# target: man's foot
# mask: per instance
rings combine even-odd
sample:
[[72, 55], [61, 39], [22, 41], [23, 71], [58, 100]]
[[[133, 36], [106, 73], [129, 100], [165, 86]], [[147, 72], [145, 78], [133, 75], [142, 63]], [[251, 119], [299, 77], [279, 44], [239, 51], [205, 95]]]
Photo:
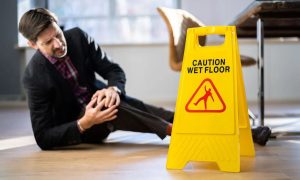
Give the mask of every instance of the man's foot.
[[271, 129], [269, 127], [265, 126], [262, 126], [252, 129], [252, 133], [253, 141], [258, 144], [264, 146], [265, 146], [270, 137], [271, 133]]
[[172, 130], [172, 125], [173, 124], [169, 123], [166, 130], [166, 134], [169, 136], [171, 136]]

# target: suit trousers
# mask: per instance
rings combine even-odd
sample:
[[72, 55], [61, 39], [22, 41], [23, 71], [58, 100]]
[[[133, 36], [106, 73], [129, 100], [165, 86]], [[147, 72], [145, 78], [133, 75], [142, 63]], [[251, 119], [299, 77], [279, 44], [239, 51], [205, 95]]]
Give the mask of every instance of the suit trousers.
[[121, 97], [121, 102], [118, 108], [117, 118], [111, 121], [106, 122], [102, 124], [95, 125], [86, 131], [82, 136], [83, 142], [90, 143], [100, 143], [112, 132], [116, 130], [120, 130], [137, 132], [150, 133], [154, 133], [162, 139], [166, 138], [167, 132], [167, 127], [169, 123], [173, 123], [174, 113], [163, 108], [153, 106], [145, 103], [137, 99], [127, 96]]

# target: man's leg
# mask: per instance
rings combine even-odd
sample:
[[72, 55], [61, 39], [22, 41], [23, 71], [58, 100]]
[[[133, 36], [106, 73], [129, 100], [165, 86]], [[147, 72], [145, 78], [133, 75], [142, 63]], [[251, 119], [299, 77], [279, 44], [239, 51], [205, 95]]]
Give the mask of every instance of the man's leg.
[[106, 139], [108, 135], [109, 135], [111, 131], [108, 129], [107, 124], [108, 123], [102, 123], [104, 124], [100, 124], [92, 126], [91, 128], [86, 130], [82, 135], [82, 139], [83, 143], [88, 143], [97, 144], [102, 143], [104, 139]]
[[[162, 139], [164, 139], [166, 135], [170, 135], [167, 131], [170, 124], [166, 119], [169, 118], [169, 121], [173, 113], [169, 112], [164, 112], [164, 110], [150, 106], [145, 105], [140, 103], [139, 109], [124, 101], [123, 100], [118, 108], [117, 118], [115, 120], [108, 122], [108, 125], [111, 130], [121, 130], [137, 132], [154, 133], [158, 135]], [[139, 102], [138, 99], [135, 103]], [[138, 104], [134, 104], [135, 106]]]
[[174, 112], [170, 111], [160, 107], [158, 107], [151, 105], [145, 103], [138, 99], [127, 96], [122, 100], [124, 101], [130, 105], [140, 110], [151, 114], [156, 116], [160, 117], [168, 122], [173, 123], [174, 116]]

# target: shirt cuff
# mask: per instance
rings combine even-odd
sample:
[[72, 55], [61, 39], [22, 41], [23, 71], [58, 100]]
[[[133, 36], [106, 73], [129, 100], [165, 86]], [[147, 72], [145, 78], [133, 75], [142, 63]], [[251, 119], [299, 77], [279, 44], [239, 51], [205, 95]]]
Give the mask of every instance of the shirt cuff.
[[121, 90], [116, 86], [111, 86], [120, 96], [121, 94]]

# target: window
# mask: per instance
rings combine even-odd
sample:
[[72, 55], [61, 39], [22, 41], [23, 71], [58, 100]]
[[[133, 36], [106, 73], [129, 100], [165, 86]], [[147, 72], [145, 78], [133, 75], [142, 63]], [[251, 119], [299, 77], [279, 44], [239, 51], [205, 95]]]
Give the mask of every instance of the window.
[[168, 37], [166, 26], [157, 12], [156, 7], [161, 6], [177, 8], [178, 6], [178, 0], [84, 0], [86, 1], [78, 0], [48, 0], [49, 9], [57, 15], [60, 21], [60, 25], [64, 27], [65, 30], [78, 26], [95, 38], [98, 43], [103, 44], [137, 43], [149, 43], [166, 42]]
[[[18, 23], [19, 23], [21, 16], [27, 11], [33, 7], [32, 4], [31, 0], [18, 0]], [[18, 44], [20, 47], [27, 46], [27, 41], [19, 32], [18, 34]]]
[[[78, 0], [29, 0], [18, 0], [18, 19], [28, 10], [35, 7], [46, 7], [57, 15], [59, 19], [59, 25], [64, 27], [65, 30], [75, 27], [79, 27], [85, 31], [94, 38], [98, 43], [103, 44], [154, 43], [167, 42], [168, 36], [166, 26], [156, 10], [156, 7], [161, 6], [175, 8], [179, 7], [179, 0], [84, 0], [86, 1]], [[26, 46], [26, 41], [19, 33], [19, 46]]]

